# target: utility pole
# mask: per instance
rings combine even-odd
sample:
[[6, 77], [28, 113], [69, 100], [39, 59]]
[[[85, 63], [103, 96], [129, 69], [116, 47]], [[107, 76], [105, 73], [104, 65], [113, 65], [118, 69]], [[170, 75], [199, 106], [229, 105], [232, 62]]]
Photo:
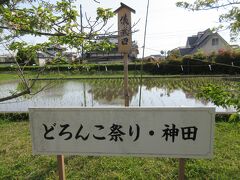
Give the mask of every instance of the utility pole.
[[148, 0], [147, 7], [146, 17], [145, 21], [145, 25], [144, 38], [143, 49], [142, 60], [144, 58], [145, 54], [145, 49], [146, 37], [147, 27], [148, 19], [149, 5], [149, 0]]
[[145, 22], [145, 27], [144, 36], [143, 51], [141, 64], [141, 68], [140, 72], [141, 70], [140, 83], [140, 87], [139, 102], [139, 107], [141, 106], [142, 90], [142, 77], [143, 65], [143, 61], [145, 54], [145, 48], [146, 38], [147, 26], [148, 20], [149, 4], [149, 0], [148, 0], [147, 5], [146, 17]]

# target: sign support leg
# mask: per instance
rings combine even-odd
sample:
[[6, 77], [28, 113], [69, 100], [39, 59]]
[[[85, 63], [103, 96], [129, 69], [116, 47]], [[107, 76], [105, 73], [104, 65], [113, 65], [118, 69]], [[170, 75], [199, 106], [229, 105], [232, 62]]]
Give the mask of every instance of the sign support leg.
[[178, 176], [178, 180], [184, 180], [185, 178], [185, 167], [186, 159], [182, 158], [180, 158], [179, 161], [179, 169]]
[[64, 156], [62, 155], [57, 155], [58, 170], [59, 176], [59, 180], [65, 180], [65, 175], [64, 160]]
[[128, 107], [129, 105], [129, 101], [128, 86], [128, 54], [126, 53], [124, 53], [124, 92], [125, 106]]

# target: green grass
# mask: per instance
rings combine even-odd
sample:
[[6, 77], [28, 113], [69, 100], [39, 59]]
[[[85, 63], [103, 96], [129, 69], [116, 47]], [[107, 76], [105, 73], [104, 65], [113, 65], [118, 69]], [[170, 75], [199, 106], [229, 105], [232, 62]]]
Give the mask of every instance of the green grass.
[[3, 82], [11, 81], [14, 80], [18, 80], [19, 78], [17, 74], [15, 73], [6, 73], [0, 72], [0, 83]]
[[[93, 72], [95, 73], [88, 72], [84, 72], [78, 73], [80, 72], [73, 73], [63, 72], [57, 73], [59, 72], [46, 72], [40, 75], [39, 78], [62, 78], [60, 79], [69, 78], [100, 78], [98, 77], [105, 78], [123, 77], [123, 72], [121, 71], [117, 71], [111, 72], [113, 71], [109, 71], [107, 72]], [[0, 82], [10, 81], [11, 80], [15, 80], [19, 79], [18, 75], [16, 73], [8, 72], [0, 72]], [[33, 72], [25, 71], [27, 72], [24, 72], [26, 78], [36, 78], [37, 74]], [[129, 72], [129, 76], [134, 77], [140, 77], [140, 72]], [[145, 73], [143, 73], [144, 76], [148, 75]]]
[[[178, 162], [176, 159], [164, 158], [147, 158], [125, 157], [97, 157], [69, 156], [65, 158], [66, 179], [176, 179], [178, 171]], [[31, 139], [29, 129], [29, 122], [25, 121], [21, 122], [15, 122], [0, 120], [0, 179], [57, 179], [56, 164], [56, 156], [35, 156], [31, 155]], [[195, 160], [191, 159], [187, 160], [186, 169], [186, 175], [188, 179], [239, 179], [240, 175], [240, 123], [232, 123], [220, 122], [216, 124], [214, 151], [214, 158], [210, 160]]]

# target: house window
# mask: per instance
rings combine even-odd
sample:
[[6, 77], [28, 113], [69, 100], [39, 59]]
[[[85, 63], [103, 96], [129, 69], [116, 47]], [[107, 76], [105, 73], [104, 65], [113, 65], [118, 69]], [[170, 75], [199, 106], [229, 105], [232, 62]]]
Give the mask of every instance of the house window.
[[213, 38], [212, 41], [212, 46], [217, 46], [219, 43], [219, 39], [217, 38]]

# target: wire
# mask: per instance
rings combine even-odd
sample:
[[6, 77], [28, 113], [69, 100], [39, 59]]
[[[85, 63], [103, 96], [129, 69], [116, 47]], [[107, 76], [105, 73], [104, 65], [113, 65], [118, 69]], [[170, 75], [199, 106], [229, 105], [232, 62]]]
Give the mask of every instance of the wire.
[[158, 52], [161, 52], [163, 50], [158, 50], [150, 48], [144, 48], [146, 49]]

